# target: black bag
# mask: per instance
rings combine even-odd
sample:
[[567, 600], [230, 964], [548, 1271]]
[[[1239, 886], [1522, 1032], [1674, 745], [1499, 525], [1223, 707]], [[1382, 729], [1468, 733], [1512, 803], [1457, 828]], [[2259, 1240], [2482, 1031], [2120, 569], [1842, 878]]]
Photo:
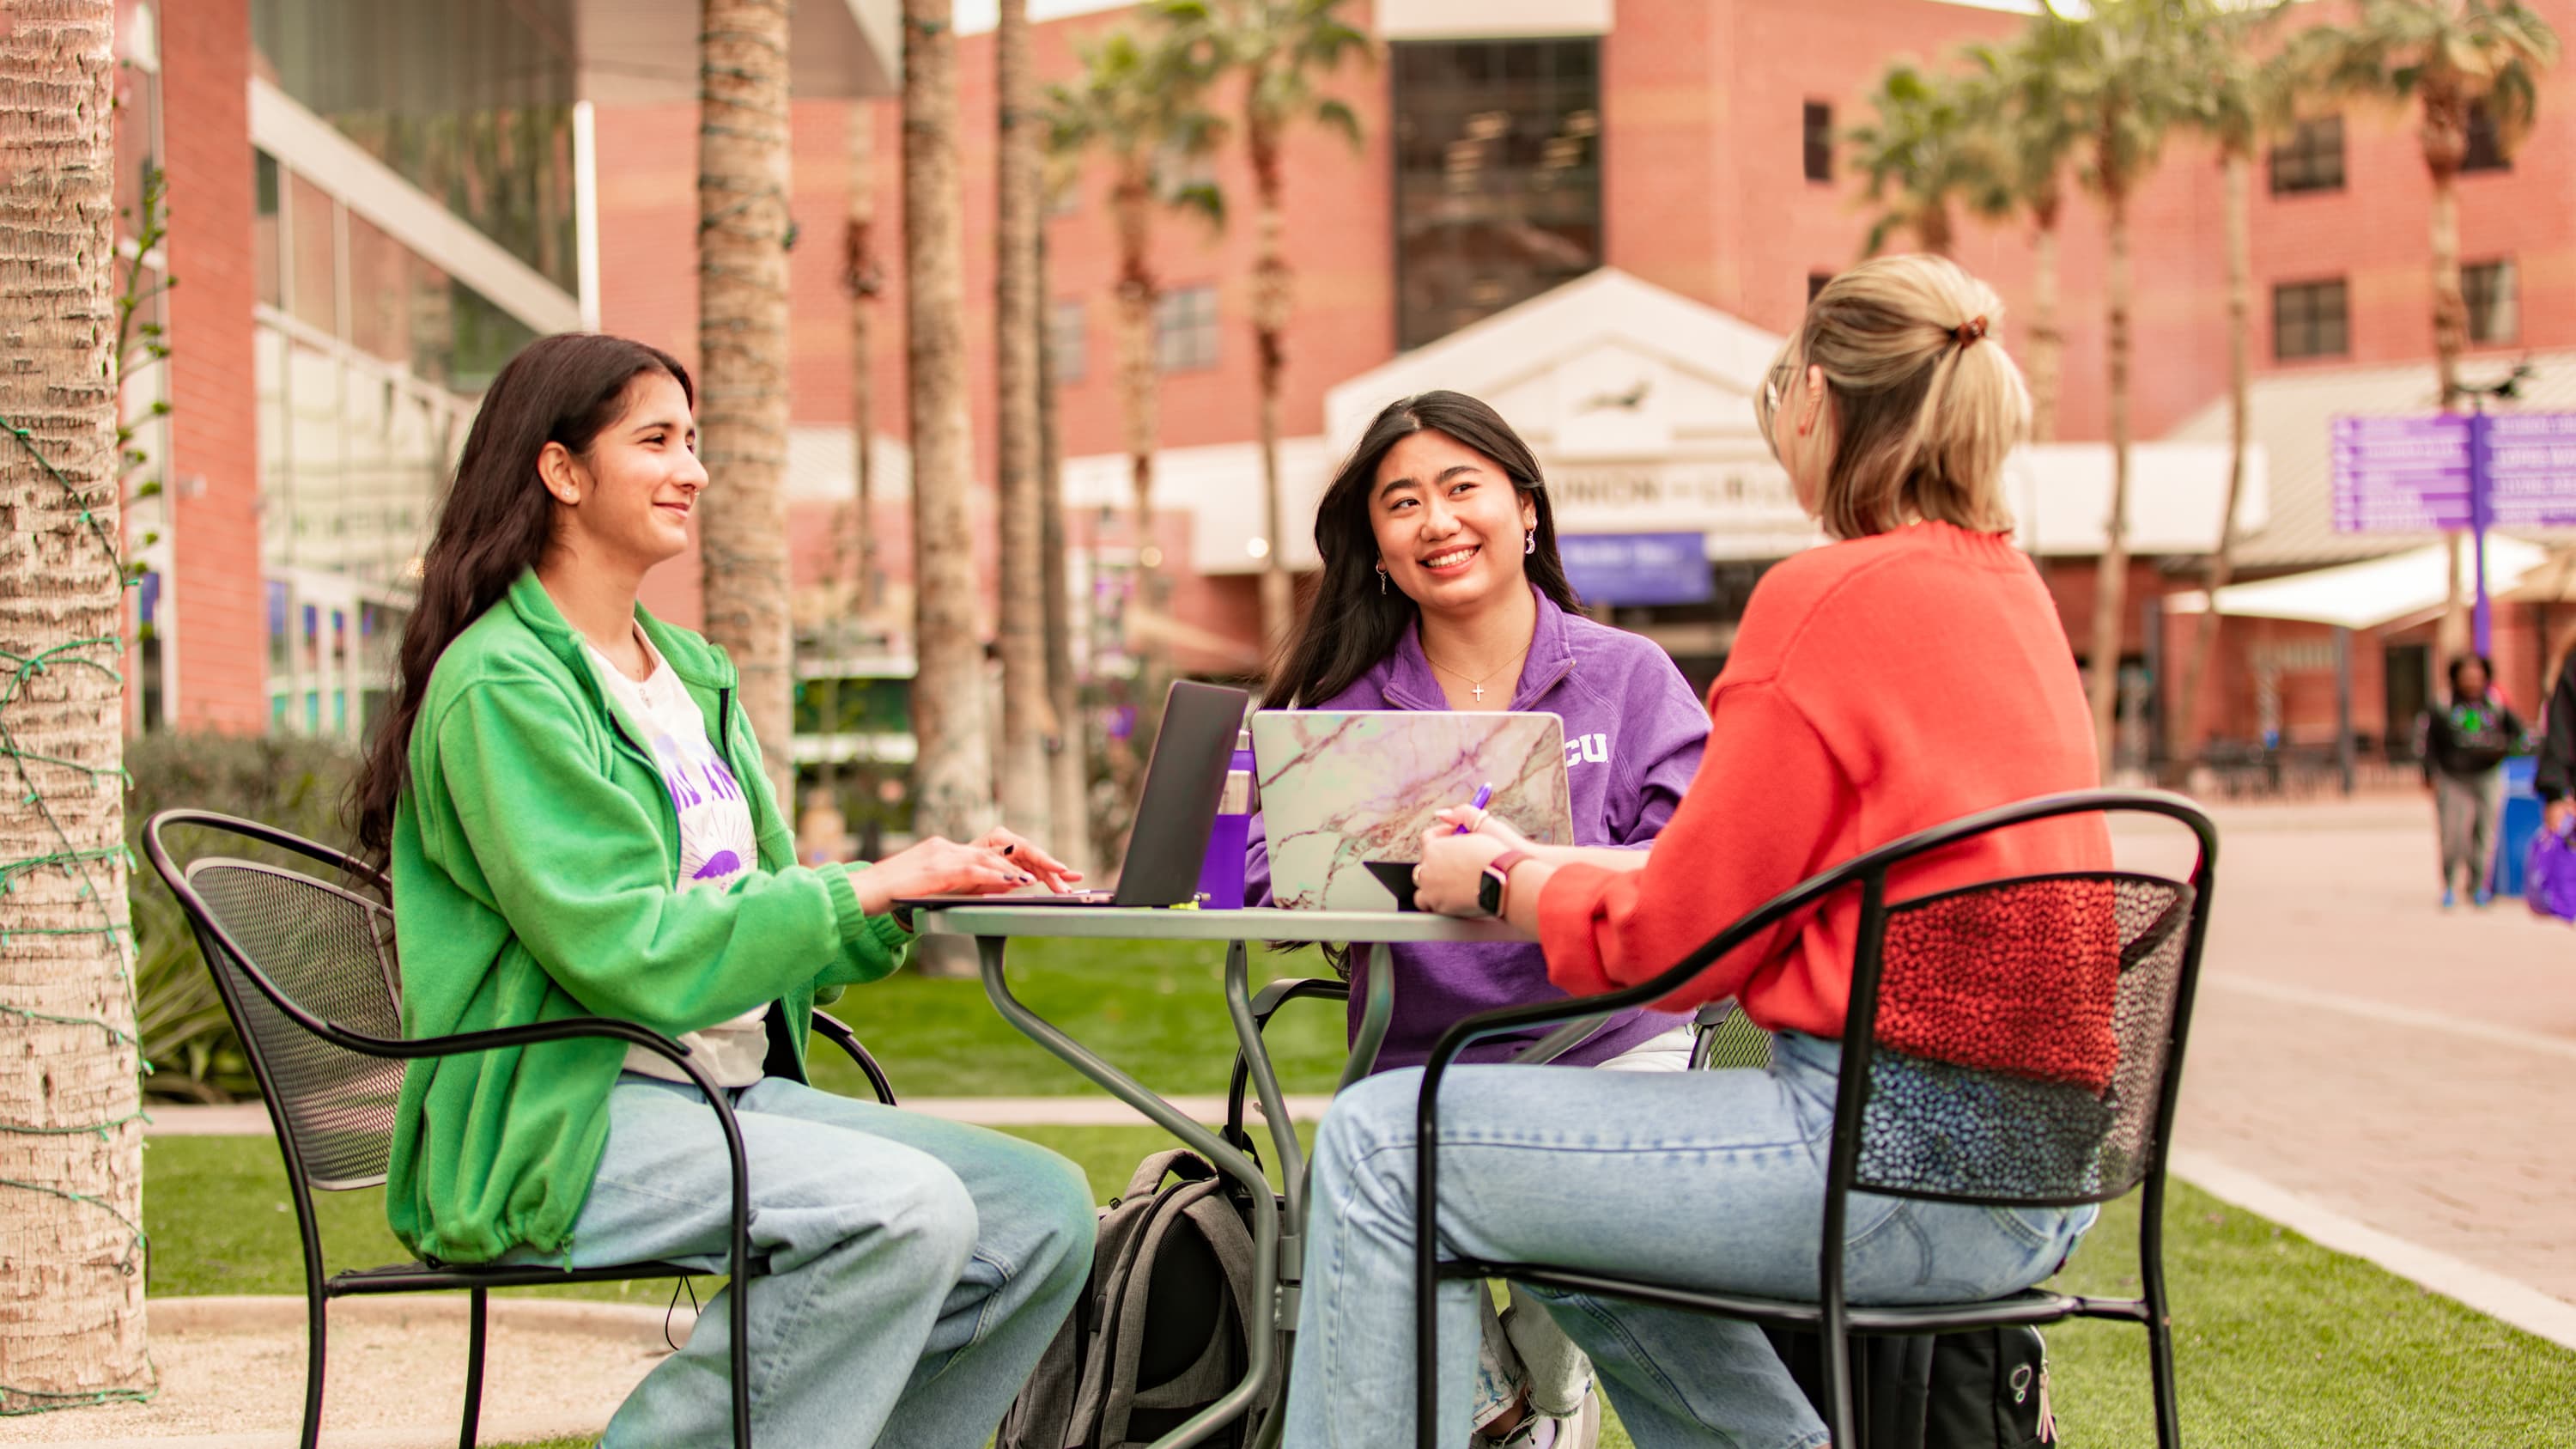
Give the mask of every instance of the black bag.
[[[1101, 1215], [1090, 1282], [1002, 1422], [995, 1449], [1119, 1449], [1152, 1442], [1234, 1388], [1245, 1372], [1254, 1258], [1247, 1202], [1202, 1157], [1176, 1148], [1144, 1159], [1127, 1188]], [[1260, 1417], [1252, 1412], [1204, 1443], [1229, 1449], [1247, 1442]], [[1270, 1331], [1265, 1304], [1260, 1331]]]
[[[2039, 1449], [2058, 1443], [2051, 1411], [2044, 1340], [2035, 1328], [2012, 1326], [1930, 1335], [1852, 1337], [1850, 1359], [1857, 1449]], [[1821, 1414], [1821, 1339], [1814, 1333], [1766, 1326], [1765, 1331], [1795, 1381]]]

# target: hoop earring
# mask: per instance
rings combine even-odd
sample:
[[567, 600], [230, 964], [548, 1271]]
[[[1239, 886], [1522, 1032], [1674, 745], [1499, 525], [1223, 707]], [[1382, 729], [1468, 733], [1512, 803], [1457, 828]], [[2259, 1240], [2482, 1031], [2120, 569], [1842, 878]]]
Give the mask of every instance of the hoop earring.
[[1388, 573], [1384, 566], [1381, 564], [1374, 567], [1380, 582], [1380, 591], [1382, 596], [1388, 593]]
[[1524, 556], [1533, 555], [1535, 550], [1535, 530], [1525, 531], [1524, 542]]

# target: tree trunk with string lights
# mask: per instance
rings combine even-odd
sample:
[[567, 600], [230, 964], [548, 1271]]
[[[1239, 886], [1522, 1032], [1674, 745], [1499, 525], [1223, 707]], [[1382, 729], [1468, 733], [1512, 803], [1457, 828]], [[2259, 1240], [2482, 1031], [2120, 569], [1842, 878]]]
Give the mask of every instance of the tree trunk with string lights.
[[0, 879], [7, 893], [0, 948], [0, 1206], [0, 1412], [14, 1413], [141, 1396], [147, 1390], [138, 1073], [122, 812], [121, 567], [118, 555], [112, 99], [114, 7], [109, 0], [16, 0], [0, 33], [0, 519], [0, 756]]
[[1162, 617], [1169, 591], [1152, 531], [1154, 471], [1159, 437], [1159, 371], [1156, 350], [1156, 313], [1160, 295], [1158, 279], [1151, 266], [1150, 236], [1153, 196], [1151, 177], [1140, 167], [1121, 177], [1111, 194], [1111, 212], [1120, 250], [1116, 372], [1131, 478], [1131, 534], [1136, 552], [1129, 610], [1146, 618], [1129, 622], [1128, 637], [1138, 656], [1138, 707], [1152, 709], [1160, 706], [1167, 651]]
[[1293, 305], [1293, 278], [1284, 256], [1283, 183], [1279, 137], [1255, 119], [1246, 129], [1258, 203], [1252, 309], [1258, 361], [1258, 424], [1263, 483], [1263, 537], [1266, 547], [1259, 587], [1264, 664], [1281, 658], [1294, 621], [1293, 587], [1286, 560], [1286, 542], [1279, 455], [1287, 327]]
[[2106, 337], [2108, 429], [2113, 462], [2112, 488], [2105, 525], [2105, 542], [2096, 574], [2094, 611], [2088, 642], [2088, 699], [2093, 718], [2099, 767], [2107, 780], [2113, 767], [2121, 653], [2124, 639], [2128, 553], [2126, 516], [2131, 466], [2130, 380], [2132, 337], [2131, 245], [2126, 183], [2116, 178], [2103, 183], [2108, 258], [2106, 268]]
[[729, 654], [741, 675], [737, 696], [757, 737], [776, 799], [791, 820], [795, 811], [792, 717], [793, 681], [785, 484], [788, 408], [790, 211], [788, 72], [789, 0], [703, 0], [699, 150], [699, 355], [697, 408], [701, 453], [710, 481], [699, 521], [705, 635]]

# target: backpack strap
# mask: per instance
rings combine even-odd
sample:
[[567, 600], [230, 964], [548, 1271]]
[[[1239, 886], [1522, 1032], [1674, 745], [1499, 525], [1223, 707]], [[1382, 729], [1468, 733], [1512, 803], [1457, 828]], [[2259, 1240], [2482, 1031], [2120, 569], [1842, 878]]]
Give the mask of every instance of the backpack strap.
[[[1187, 1407], [1215, 1400], [1229, 1388], [1237, 1369], [1234, 1344], [1249, 1342], [1253, 1258], [1251, 1234], [1221, 1182], [1195, 1181], [1158, 1195], [1131, 1270], [1123, 1283], [1122, 1301], [1110, 1312], [1116, 1324], [1100, 1346], [1107, 1392], [1099, 1407], [1099, 1445], [1126, 1447], [1134, 1409]], [[1204, 1353], [1192, 1365], [1164, 1383], [1144, 1387], [1136, 1382], [1146, 1335], [1146, 1306], [1155, 1262], [1161, 1257], [1166, 1240], [1178, 1232], [1200, 1237], [1214, 1253], [1222, 1274], [1221, 1286], [1235, 1333], [1214, 1333]]]
[[1186, 1182], [1208, 1181], [1216, 1177], [1215, 1169], [1199, 1155], [1185, 1148], [1175, 1148], [1151, 1155], [1142, 1160], [1118, 1201], [1122, 1202], [1155, 1194], [1166, 1176], [1178, 1176]]

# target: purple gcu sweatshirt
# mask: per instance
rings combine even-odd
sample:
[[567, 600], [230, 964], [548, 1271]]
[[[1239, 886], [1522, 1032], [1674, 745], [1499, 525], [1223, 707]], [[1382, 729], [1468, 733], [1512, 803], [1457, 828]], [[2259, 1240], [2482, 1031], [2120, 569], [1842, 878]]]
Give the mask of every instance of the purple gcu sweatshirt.
[[[1575, 844], [1643, 848], [1660, 833], [1697, 771], [1709, 723], [1705, 710], [1665, 652], [1641, 637], [1570, 615], [1538, 594], [1536, 631], [1509, 709], [1556, 713], [1564, 723]], [[1380, 1070], [1422, 1063], [1445, 1026], [1480, 1011], [1565, 997], [1550, 981], [1539, 945], [1429, 944], [1396, 944], [1394, 1017], [1377, 1065]], [[1342, 693], [1310, 707], [1337, 710], [1446, 710], [1449, 706], [1421, 648], [1418, 627], [1408, 629], [1395, 651]], [[1571, 1065], [1594, 1065], [1685, 1022], [1687, 1017], [1637, 1011], [1615, 1016], [1558, 1061]], [[1254, 817], [1248, 845], [1247, 905], [1271, 905], [1271, 877], [1262, 819]], [[1546, 1033], [1542, 1030], [1485, 1040], [1467, 1050], [1464, 1061], [1506, 1061]], [[1353, 970], [1365, 972], [1365, 956], [1354, 953]]]

